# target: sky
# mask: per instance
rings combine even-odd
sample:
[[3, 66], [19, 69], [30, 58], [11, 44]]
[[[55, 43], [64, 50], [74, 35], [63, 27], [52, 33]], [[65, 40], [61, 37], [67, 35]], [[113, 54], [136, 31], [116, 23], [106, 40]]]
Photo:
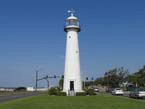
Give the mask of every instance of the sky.
[[[68, 15], [67, 11], [72, 8], [76, 11], [75, 15], [79, 18], [81, 28], [81, 32], [78, 33], [80, 52], [81, 75], [83, 80], [86, 77], [93, 77], [95, 78], [103, 76], [105, 72], [114, 68], [118, 68], [123, 67], [128, 70], [130, 74], [136, 72], [144, 66], [145, 62], [145, 0], [1, 0], [0, 3], [0, 87], [8, 87], [31, 86], [35, 87], [36, 75], [35, 76], [36, 69], [39, 73], [39, 78], [43, 77], [47, 75], [49, 76], [58, 75], [62, 75], [64, 71], [65, 54], [66, 38], [66, 33], [64, 32], [65, 20]], [[38, 82], [38, 87], [46, 87], [48, 83], [44, 80]], [[50, 85], [58, 85], [59, 78], [55, 79], [50, 79]]]

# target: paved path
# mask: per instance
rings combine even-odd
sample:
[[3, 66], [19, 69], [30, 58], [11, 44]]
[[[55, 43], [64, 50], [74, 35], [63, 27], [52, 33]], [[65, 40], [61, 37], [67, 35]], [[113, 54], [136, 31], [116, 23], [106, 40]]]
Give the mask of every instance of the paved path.
[[26, 93], [22, 94], [10, 95], [4, 96], [0, 96], [0, 103], [8, 101], [17, 99], [22, 98], [30, 97], [33, 96], [37, 96], [41, 94], [44, 94], [44, 92], [39, 93], [41, 92], [34, 92], [32, 93], [24, 94]]

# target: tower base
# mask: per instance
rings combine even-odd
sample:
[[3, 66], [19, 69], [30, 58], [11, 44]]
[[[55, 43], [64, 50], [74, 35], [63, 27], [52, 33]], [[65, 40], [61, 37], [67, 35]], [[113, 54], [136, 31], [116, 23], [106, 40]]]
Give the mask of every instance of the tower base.
[[77, 91], [73, 90], [69, 90], [67, 91], [63, 90], [62, 92], [66, 92], [66, 95], [69, 96], [75, 96], [76, 94], [76, 92], [85, 92], [83, 90], [79, 90]]

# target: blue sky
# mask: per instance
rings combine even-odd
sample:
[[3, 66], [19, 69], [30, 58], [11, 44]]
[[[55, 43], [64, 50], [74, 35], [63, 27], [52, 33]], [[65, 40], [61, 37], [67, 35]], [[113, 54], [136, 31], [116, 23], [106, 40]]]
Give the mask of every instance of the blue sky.
[[[129, 73], [132, 73], [143, 67], [144, 64], [145, 54], [145, 1], [143, 0], [76, 0], [19, 0], [4, 0], [0, 2], [0, 86], [35, 86], [35, 71], [38, 70], [39, 72], [39, 77], [42, 77], [46, 75], [53, 76], [54, 74], [59, 75], [63, 74], [64, 70], [65, 51], [66, 33], [63, 31], [67, 14], [67, 10], [72, 8], [76, 10], [76, 16], [80, 19], [81, 31], [79, 34], [80, 58], [81, 64], [81, 70], [82, 78], [87, 76], [92, 77], [98, 77], [103, 76], [104, 72], [117, 67], [123, 67], [129, 70]], [[50, 85], [57, 84], [59, 79], [50, 79]], [[38, 86], [46, 86], [46, 80], [39, 82]]]

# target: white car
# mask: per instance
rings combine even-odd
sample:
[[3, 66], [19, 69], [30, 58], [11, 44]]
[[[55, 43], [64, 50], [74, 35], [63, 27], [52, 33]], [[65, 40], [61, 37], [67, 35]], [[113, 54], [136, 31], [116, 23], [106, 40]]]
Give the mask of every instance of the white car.
[[124, 94], [123, 90], [119, 88], [114, 88], [116, 89], [112, 90], [112, 95], [123, 95]]
[[141, 98], [145, 98], [145, 89], [143, 88], [135, 88], [133, 89], [131, 90], [133, 91], [130, 91], [129, 97]]
[[99, 89], [95, 88], [94, 90], [95, 92], [99, 92]]

